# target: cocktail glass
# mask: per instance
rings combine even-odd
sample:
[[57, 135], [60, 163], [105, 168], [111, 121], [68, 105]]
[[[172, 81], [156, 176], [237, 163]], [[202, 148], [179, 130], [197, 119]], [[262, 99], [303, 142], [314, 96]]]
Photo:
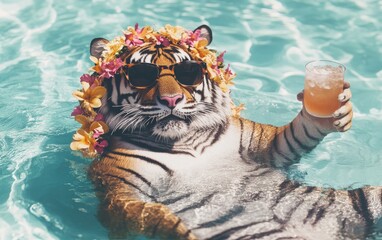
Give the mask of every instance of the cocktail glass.
[[331, 117], [334, 112], [340, 107], [340, 102], [338, 99], [338, 95], [343, 92], [344, 78], [344, 74], [346, 70], [345, 66], [337, 62], [326, 60], [318, 60], [307, 63], [305, 67], [306, 71], [304, 89], [304, 105], [307, 112], [315, 117], [326, 118]]

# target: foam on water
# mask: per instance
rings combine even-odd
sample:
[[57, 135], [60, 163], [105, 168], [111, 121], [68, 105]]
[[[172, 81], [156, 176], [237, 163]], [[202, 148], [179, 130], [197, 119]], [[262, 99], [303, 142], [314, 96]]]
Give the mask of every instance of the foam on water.
[[324, 140], [319, 147], [301, 160], [290, 173], [292, 177], [312, 185], [331, 186], [346, 188], [360, 186], [366, 184], [381, 185], [382, 153], [380, 146], [382, 139], [382, 100], [380, 96], [382, 71], [382, 35], [380, 29], [382, 3], [376, 0], [368, 1], [316, 1], [308, 2], [300, 0], [286, 1], [269, 0], [219, 1], [209, 0], [202, 4], [191, 1], [116, 1], [91, 1], [85, 5], [80, 1], [37, 1], [5, 0], [0, 3], [0, 70], [1, 74], [0, 89], [0, 239], [107, 239], [107, 232], [95, 217], [98, 203], [91, 185], [86, 178], [87, 161], [71, 154], [68, 146], [77, 125], [69, 116], [76, 103], [71, 96], [71, 92], [78, 87], [79, 76], [89, 68], [88, 49], [90, 40], [95, 37], [112, 37], [121, 33], [122, 29], [137, 22], [160, 27], [167, 23], [180, 25], [192, 29], [203, 23], [209, 24], [214, 32], [213, 48], [227, 50], [226, 61], [230, 63], [238, 76], [232, 94], [237, 102], [243, 102], [247, 107], [242, 116], [259, 122], [280, 125], [287, 124], [302, 108], [295, 96], [303, 88], [305, 63], [318, 59], [333, 59], [347, 66], [346, 79], [352, 85], [354, 113], [353, 130], [344, 134], [334, 133]]

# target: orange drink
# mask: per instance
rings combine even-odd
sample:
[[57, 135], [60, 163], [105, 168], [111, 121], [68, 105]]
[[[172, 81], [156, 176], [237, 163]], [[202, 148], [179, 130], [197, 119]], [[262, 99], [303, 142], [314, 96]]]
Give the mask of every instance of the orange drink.
[[338, 99], [338, 96], [343, 90], [345, 68], [342, 64], [326, 60], [312, 61], [306, 65], [306, 71], [304, 89], [304, 106], [308, 113], [316, 117], [320, 117], [324, 118], [329, 117], [340, 107], [340, 103]]

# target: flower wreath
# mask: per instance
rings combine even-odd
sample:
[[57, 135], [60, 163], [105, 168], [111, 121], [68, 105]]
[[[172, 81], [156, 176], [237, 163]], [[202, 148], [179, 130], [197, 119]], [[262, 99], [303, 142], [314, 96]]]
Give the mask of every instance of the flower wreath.
[[[206, 38], [201, 37], [201, 30], [190, 31], [178, 26], [167, 25], [157, 31], [148, 25], [140, 29], [136, 23], [135, 27], [128, 27], [127, 30], [123, 31], [124, 35], [116, 37], [105, 45], [105, 49], [102, 53], [102, 58], [98, 59], [92, 55], [90, 58], [94, 65], [90, 70], [90, 74], [83, 74], [80, 78], [82, 89], [78, 90], [73, 93], [74, 97], [79, 100], [79, 106], [75, 107], [71, 115], [82, 125], [76, 132], [73, 137], [73, 141], [70, 145], [70, 149], [82, 152], [83, 156], [93, 158], [100, 155], [108, 145], [105, 135], [110, 129], [105, 122], [102, 115], [94, 110], [102, 106], [101, 99], [107, 91], [102, 85], [103, 81], [113, 77], [119, 70], [125, 64], [120, 57], [123, 53], [146, 43], [154, 43], [158, 45], [168, 46], [171, 42], [183, 48], [189, 52], [195, 60], [200, 60], [206, 63], [207, 67], [207, 72], [209, 79], [216, 82], [224, 92], [228, 91], [228, 86], [233, 85], [232, 81], [236, 75], [230, 68], [230, 66], [224, 67], [224, 51], [218, 55], [216, 51], [207, 48], [208, 42]], [[232, 102], [232, 115], [238, 116], [244, 105], [235, 106]]]

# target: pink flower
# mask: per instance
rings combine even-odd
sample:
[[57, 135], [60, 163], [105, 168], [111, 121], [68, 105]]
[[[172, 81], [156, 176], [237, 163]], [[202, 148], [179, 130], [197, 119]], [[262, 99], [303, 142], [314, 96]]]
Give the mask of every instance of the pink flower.
[[226, 70], [225, 69], [225, 74], [232, 75], [233, 75], [233, 73], [231, 69], [230, 68], [230, 64], [228, 64]]
[[223, 77], [224, 75], [225, 83], [228, 85], [233, 85], [232, 79], [233, 80], [235, 78], [236, 74], [230, 69], [230, 66], [229, 63], [225, 71], [224, 72]]
[[162, 46], [166, 47], [170, 45], [170, 41], [166, 38], [162, 36], [158, 35], [157, 37], [156, 35], [157, 43], [155, 44], [159, 45], [163, 45]]
[[135, 30], [138, 34], [142, 33], [142, 29], [139, 29], [138, 23], [136, 23], [134, 29], [135, 27]]
[[[214, 71], [216, 75], [220, 75], [222, 73], [221, 70], [223, 68], [223, 64], [224, 60], [223, 58], [225, 53], [227, 52], [225, 51], [223, 52], [216, 57], [216, 61], [213, 61], [211, 65], [210, 64], [210, 68]], [[229, 69], [229, 65], [227, 69], [228, 71]]]
[[133, 47], [134, 46], [138, 46], [144, 43], [145, 42], [138, 37], [142, 34], [143, 29], [139, 29], [138, 24], [136, 22], [134, 30], [129, 31], [126, 35], [125, 33], [125, 45], [129, 48]]
[[90, 86], [93, 84], [96, 79], [96, 77], [94, 76], [92, 76], [88, 74], [83, 74], [80, 78], [80, 82], [85, 82], [89, 83]]
[[189, 46], [194, 46], [194, 43], [200, 40], [201, 38], [200, 39], [201, 30], [197, 29], [199, 30], [193, 31], [187, 31], [187, 34], [188, 38], [184, 39], [181, 40], [182, 44], [185, 44]]
[[119, 68], [123, 66], [123, 61], [119, 58], [118, 58], [113, 61], [104, 63], [102, 63], [101, 68], [102, 68], [102, 72], [100, 76], [106, 78], [110, 78], [114, 76], [118, 70]]
[[99, 113], [95, 116], [94, 121], [104, 121], [104, 116], [101, 114]]
[[93, 132], [93, 138], [96, 139], [100, 137], [100, 136], [104, 134], [104, 129], [103, 131], [102, 127], [100, 127], [93, 130], [94, 134]]
[[218, 63], [211, 65], [211, 67], [216, 73], [217, 74], [219, 75], [220, 73], [220, 71]]
[[80, 107], [82, 106], [78, 106], [74, 108], [71, 114], [71, 116], [75, 116], [79, 115], [84, 114], [84, 112], [82, 108]]
[[93, 135], [92, 135], [94, 139], [97, 139], [102, 135], [109, 131], [108, 127], [104, 122], [100, 121], [94, 121], [92, 125], [92, 126], [96, 125], [96, 126], [98, 125], [99, 126], [92, 129], [91, 130], [93, 131]]
[[125, 35], [126, 39], [125, 43], [128, 48], [130, 48], [134, 46], [138, 46], [144, 43], [143, 42], [143, 41], [138, 38], [139, 37], [133, 34], [127, 34], [129, 35]]
[[213, 65], [212, 67], [217, 75], [220, 75], [221, 71], [220, 70], [217, 66], [218, 65]]
[[104, 150], [104, 148], [108, 146], [108, 142], [105, 140], [99, 140], [101, 141], [97, 141], [94, 146], [94, 149], [100, 154], [102, 154]]
[[217, 65], [219, 66], [224, 63], [224, 55], [226, 52], [227, 51], [223, 51], [218, 57], [217, 55]]

